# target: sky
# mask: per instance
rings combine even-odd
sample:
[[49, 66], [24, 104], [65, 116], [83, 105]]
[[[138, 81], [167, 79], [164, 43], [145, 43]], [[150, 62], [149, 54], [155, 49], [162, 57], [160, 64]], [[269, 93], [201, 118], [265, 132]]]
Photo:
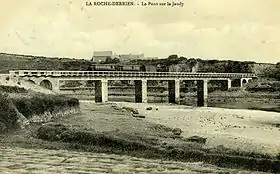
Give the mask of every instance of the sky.
[[116, 53], [143, 53], [149, 57], [158, 57], [165, 58], [172, 54], [176, 54], [180, 56], [206, 59], [233, 60], [246, 60], [273, 63], [280, 62], [280, 0], [176, 0], [150, 0], [161, 2], [184, 2], [184, 7], [144, 7], [140, 6], [126, 7], [107, 7], [85, 6], [87, 0], [0, 0], [0, 52], [14, 53], [55, 57], [65, 57], [90, 59], [93, 51], [112, 51]]

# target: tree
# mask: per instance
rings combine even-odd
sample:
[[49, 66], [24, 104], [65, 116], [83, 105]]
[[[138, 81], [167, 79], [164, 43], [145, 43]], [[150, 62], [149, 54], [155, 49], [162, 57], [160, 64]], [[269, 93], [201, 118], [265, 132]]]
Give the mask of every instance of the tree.
[[171, 55], [167, 58], [170, 59], [178, 59], [178, 55], [172, 54], [174, 55]]
[[120, 59], [116, 58], [107, 57], [104, 63], [107, 64], [115, 64], [120, 63]]
[[266, 68], [264, 71], [264, 76], [268, 78], [272, 78], [275, 79], [280, 80], [280, 69], [278, 68]]

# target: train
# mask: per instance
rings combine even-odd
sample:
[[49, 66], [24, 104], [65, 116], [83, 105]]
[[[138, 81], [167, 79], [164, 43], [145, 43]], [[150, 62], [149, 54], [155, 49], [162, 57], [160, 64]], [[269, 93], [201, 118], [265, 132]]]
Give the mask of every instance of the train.
[[148, 72], [156, 72], [157, 70], [155, 66], [136, 65], [127, 65], [109, 64], [94, 64], [90, 66], [89, 66], [87, 70], [88, 71], [133, 71]]

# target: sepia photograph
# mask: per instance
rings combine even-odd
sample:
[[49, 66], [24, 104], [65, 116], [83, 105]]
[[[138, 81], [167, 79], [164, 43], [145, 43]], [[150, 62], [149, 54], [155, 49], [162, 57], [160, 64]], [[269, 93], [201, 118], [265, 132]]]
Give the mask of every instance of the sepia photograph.
[[49, 174], [53, 173], [72, 174], [94, 174], [98, 173], [127, 174], [259, 174], [280, 173], [280, 9], [280, 0], [91, 0], [0, 0], [0, 174]]

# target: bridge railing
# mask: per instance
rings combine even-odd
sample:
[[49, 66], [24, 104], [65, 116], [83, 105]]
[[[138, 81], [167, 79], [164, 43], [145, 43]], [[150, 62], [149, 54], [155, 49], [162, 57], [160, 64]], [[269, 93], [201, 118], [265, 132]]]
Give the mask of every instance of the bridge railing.
[[14, 71], [10, 71], [11, 76], [12, 75], [23, 76], [40, 76], [61, 77], [72, 77], [76, 76], [83, 77], [87, 76], [98, 77], [148, 77], [146, 78], [153, 77], [166, 77], [183, 78], [187, 77], [206, 78], [251, 78], [256, 77], [255, 74], [245, 73], [202, 73], [180, 72], [141, 72], [119, 71], [45, 71], [23, 70], [16, 70]]

